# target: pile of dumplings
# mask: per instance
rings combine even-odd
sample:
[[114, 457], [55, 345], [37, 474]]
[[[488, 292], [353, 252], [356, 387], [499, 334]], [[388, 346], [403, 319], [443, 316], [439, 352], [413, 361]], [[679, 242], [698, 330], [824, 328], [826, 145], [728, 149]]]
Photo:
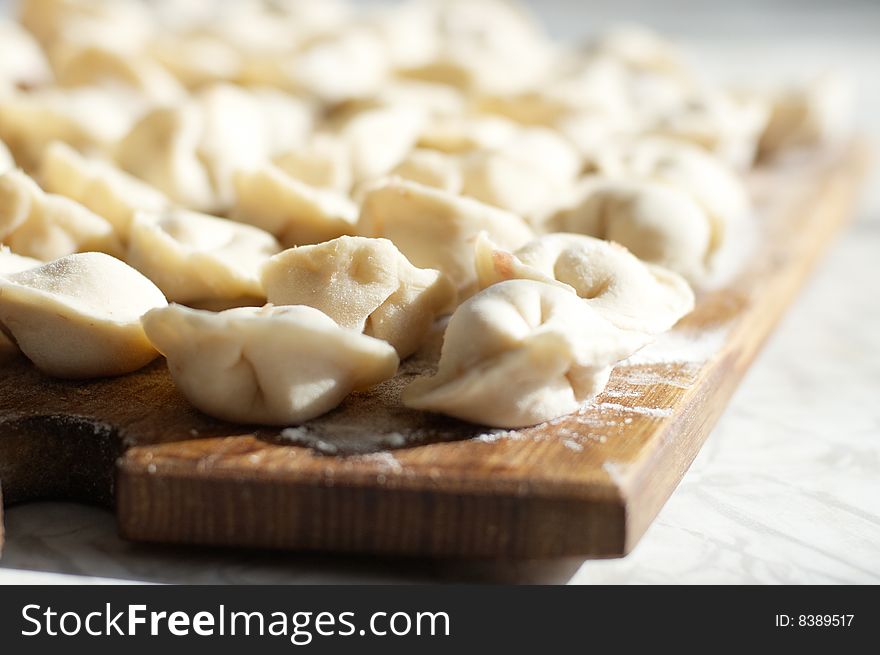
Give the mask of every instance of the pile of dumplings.
[[349, 395], [394, 377], [402, 360], [418, 352], [438, 325], [446, 330], [436, 374], [414, 380], [401, 395], [405, 406], [491, 426], [520, 428], [573, 412], [603, 389], [614, 366], [669, 329], [694, 307], [694, 290], [715, 283], [726, 254], [740, 244], [753, 217], [741, 177], [758, 159], [841, 140], [847, 107], [846, 91], [823, 79], [821, 88], [765, 95], [706, 84], [670, 43], [639, 29], [618, 30], [583, 46], [554, 44], [518, 5], [498, 0], [421, 0], [362, 12], [332, 0], [157, 1], [117, 0], [23, 0], [16, 21], [0, 19], [0, 349], [21, 353], [45, 374], [62, 378], [88, 378], [129, 374], [163, 354], [176, 385], [195, 407], [220, 419], [249, 424], [294, 425], [331, 411]]

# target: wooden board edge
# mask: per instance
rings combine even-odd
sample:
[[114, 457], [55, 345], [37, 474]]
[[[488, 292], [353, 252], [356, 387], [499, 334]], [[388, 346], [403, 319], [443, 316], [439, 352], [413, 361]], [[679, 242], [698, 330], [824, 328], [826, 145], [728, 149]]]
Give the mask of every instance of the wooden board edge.
[[[720, 354], [721, 359], [710, 373], [720, 378], [714, 388], [713, 398], [723, 402], [707, 403], [691, 394], [681, 415], [666, 427], [666, 433], [687, 434], [693, 438], [660, 439], [660, 446], [640, 468], [640, 473], [618, 483], [626, 511], [625, 545], [621, 555], [626, 555], [634, 549], [690, 467], [750, 367], [824, 255], [854, 217], [855, 208], [873, 160], [872, 151], [867, 141], [860, 139], [852, 142], [841, 158], [841, 164], [830, 171], [830, 178], [816, 187], [799, 203], [801, 212], [811, 215], [817, 226], [816, 232], [799, 239], [797, 253], [783, 274], [775, 279], [775, 288], [765, 290], [762, 297], [787, 298], [787, 302], [758, 302], [750, 311], [754, 320], [747, 322], [753, 329], [756, 321], [760, 328], [752, 332], [758, 338], [731, 338], [728, 343], [744, 344], [744, 347], [729, 349]], [[694, 388], [697, 394], [703, 385], [698, 383]]]

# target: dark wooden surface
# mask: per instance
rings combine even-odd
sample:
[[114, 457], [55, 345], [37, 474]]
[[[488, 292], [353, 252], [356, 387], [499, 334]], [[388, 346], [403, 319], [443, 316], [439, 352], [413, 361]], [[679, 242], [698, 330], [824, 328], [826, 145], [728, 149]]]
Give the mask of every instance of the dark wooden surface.
[[[115, 505], [121, 535], [136, 541], [439, 556], [546, 557], [573, 555], [613, 558], [632, 549], [681, 479], [758, 350], [807, 277], [816, 260], [849, 216], [869, 159], [863, 146], [854, 146], [843, 153], [756, 174], [753, 185], [761, 216], [757, 247], [733, 284], [699, 296], [697, 308], [654, 353], [616, 368], [606, 392], [581, 414], [533, 428], [501, 434], [456, 421], [405, 410], [395, 401], [401, 387], [422, 365], [416, 360], [398, 378], [374, 392], [352, 396], [338, 411], [287, 434], [224, 424], [193, 410], [172, 384], [162, 360], [124, 378], [82, 382], [56, 381], [42, 376], [20, 357], [0, 364], [0, 482], [6, 504], [51, 497]], [[674, 344], [687, 346], [678, 360]]]

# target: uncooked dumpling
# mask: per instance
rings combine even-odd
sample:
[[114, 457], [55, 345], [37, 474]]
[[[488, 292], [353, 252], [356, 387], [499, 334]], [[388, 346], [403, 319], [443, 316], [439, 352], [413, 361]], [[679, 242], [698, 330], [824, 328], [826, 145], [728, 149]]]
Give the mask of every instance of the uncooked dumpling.
[[15, 167], [15, 163], [11, 154], [8, 149], [2, 141], [0, 141], [0, 175]]
[[189, 103], [177, 107], [156, 109], [141, 119], [121, 142], [116, 151], [116, 159], [123, 169], [162, 191], [174, 201], [192, 209], [207, 211], [217, 208], [218, 202], [208, 171], [197, 152], [203, 128], [198, 110]]
[[688, 194], [665, 184], [655, 182], [614, 180], [598, 178], [584, 183], [582, 199], [577, 205], [555, 215], [548, 225], [555, 231], [585, 234], [621, 244], [641, 260], [662, 266], [678, 273], [694, 284], [700, 284], [708, 279], [713, 270], [713, 260], [717, 251], [713, 223], [703, 208]]
[[284, 307], [240, 308], [213, 313], [173, 305], [148, 313], [143, 320], [145, 330], [153, 344], [166, 356], [171, 374], [178, 387], [191, 403], [207, 414], [232, 422], [277, 425], [301, 423], [333, 409], [352, 391], [367, 388], [392, 377], [397, 370], [398, 357], [393, 347], [382, 341], [340, 326], [317, 309], [303, 306]]
[[60, 142], [55, 142], [46, 149], [40, 169], [40, 177], [46, 191], [71, 198], [109, 221], [123, 241], [127, 240], [131, 222], [138, 211], [158, 212], [169, 206], [171, 202], [165, 195], [136, 178], [120, 170], [108, 162], [84, 157], [68, 146]]
[[177, 202], [191, 209], [210, 212], [228, 209], [234, 199], [233, 176], [237, 171], [253, 168], [301, 144], [312, 123], [311, 111], [305, 103], [279, 91], [270, 89], [246, 89], [225, 84], [217, 84], [202, 90], [188, 102], [169, 108], [164, 107], [153, 110], [141, 119], [121, 142], [116, 153], [117, 160], [124, 169], [160, 189]]
[[92, 150], [106, 153], [125, 135], [143, 110], [142, 101], [130, 92], [122, 89], [102, 89], [87, 87], [68, 89], [52, 87], [16, 93], [0, 98], [0, 137], [13, 153], [19, 165], [29, 172], [37, 167], [46, 146], [53, 141], [62, 141], [81, 151]]
[[855, 98], [855, 92], [850, 79], [833, 74], [824, 74], [803, 87], [789, 89], [772, 95], [769, 100], [771, 105], [770, 119], [760, 139], [760, 150], [763, 157], [777, 155], [787, 150], [809, 147], [837, 145], [852, 133]]
[[144, 312], [166, 305], [166, 300], [157, 287], [141, 274], [117, 259], [101, 253], [83, 253], [68, 256], [38, 267], [0, 277], [0, 324], [38, 368], [49, 375], [66, 378], [83, 378], [121, 375], [141, 368], [158, 355], [146, 338], [140, 320]]
[[15, 254], [7, 246], [0, 246], [0, 275], [7, 275], [20, 272], [28, 269], [37, 267], [43, 264], [40, 260]]
[[65, 45], [58, 48], [53, 53], [53, 62], [57, 83], [62, 87], [104, 86], [129, 88], [150, 103], [168, 104], [183, 101], [185, 90], [176, 78], [158, 63], [139, 53], [126, 52], [96, 44], [82, 45]]
[[324, 133], [316, 133], [306, 144], [275, 157], [274, 163], [287, 174], [311, 186], [330, 189], [346, 193], [352, 188], [352, 170], [348, 147], [337, 137]]
[[[43, 262], [35, 259], [14, 254], [6, 246], [0, 246], [0, 276], [4, 276], [16, 273], [40, 266]], [[1, 360], [19, 351], [17, 346], [0, 330], [0, 360]]]
[[276, 236], [284, 246], [290, 246], [319, 243], [354, 232], [357, 219], [357, 206], [342, 194], [330, 190], [313, 187], [287, 174], [275, 165], [267, 164], [256, 169], [236, 173], [234, 180], [236, 195], [232, 216], [238, 220], [258, 227]]
[[29, 32], [14, 22], [0, 18], [0, 96], [13, 91], [19, 87], [34, 87], [48, 82], [51, 78], [51, 72], [45, 56], [38, 43]]
[[127, 261], [155, 282], [171, 301], [186, 303], [215, 300], [260, 299], [265, 297], [260, 277], [260, 269], [269, 257], [280, 250], [278, 243], [270, 234], [256, 228], [225, 219], [183, 210], [172, 210], [159, 214], [140, 213], [136, 216], [131, 229]]
[[677, 140], [655, 137], [640, 139], [634, 142], [605, 149], [597, 158], [596, 163], [601, 174], [611, 177], [622, 177], [662, 182], [688, 194], [704, 209], [712, 223], [714, 248], [720, 249], [725, 246], [725, 242], [736, 239], [738, 227], [750, 213], [750, 199], [743, 183], [728, 166], [715, 156], [696, 146]]
[[576, 150], [554, 131], [544, 128], [520, 129], [511, 139], [499, 147], [470, 153], [463, 158], [462, 166], [464, 182], [463, 194], [502, 208], [525, 217], [537, 217], [559, 205], [581, 172], [582, 162]]
[[477, 270], [481, 289], [508, 279], [529, 279], [560, 285], [574, 292], [609, 321], [620, 328], [658, 334], [669, 329], [683, 316], [693, 309], [694, 296], [686, 281], [678, 275], [661, 267], [643, 263], [619, 244], [581, 235], [558, 233], [539, 237], [513, 253], [496, 248], [485, 236], [478, 240], [476, 252]]
[[408, 407], [442, 413], [473, 422], [503, 428], [525, 427], [571, 413], [604, 388], [614, 364], [630, 355], [651, 340], [642, 333], [621, 330], [569, 290], [535, 280], [510, 280], [490, 286], [463, 303], [452, 316], [446, 331], [438, 370], [435, 376], [414, 381], [403, 393], [403, 402]]
[[445, 191], [454, 194], [461, 194], [464, 185], [461, 162], [456, 156], [438, 151], [425, 149], [415, 149], [393, 169], [392, 175], [407, 180]]
[[456, 291], [443, 274], [435, 270], [416, 268], [389, 240], [358, 237], [342, 237], [322, 244], [291, 249], [273, 257], [263, 269], [263, 281], [269, 302], [278, 305], [308, 305], [324, 312], [342, 326], [360, 331], [390, 343], [402, 358], [412, 354], [421, 345], [438, 315], [452, 308]]
[[20, 170], [12, 170], [0, 176], [0, 240], [11, 248], [16, 253], [45, 261], [56, 259], [76, 252], [97, 251], [118, 254], [122, 252], [122, 246], [110, 223], [69, 198], [44, 192], [33, 180]]
[[408, 152], [414, 148], [424, 125], [424, 113], [414, 108], [405, 106], [395, 107], [374, 107], [356, 113], [345, 121], [338, 131], [339, 137], [348, 149], [354, 181], [361, 182], [374, 180], [386, 174], [404, 159]]
[[364, 236], [389, 238], [416, 267], [436, 269], [446, 274], [463, 296], [469, 295], [476, 287], [473, 250], [476, 237], [482, 230], [501, 247], [515, 249], [525, 244], [534, 236], [530, 227], [516, 215], [469, 198], [461, 197], [416, 183], [393, 178], [372, 188], [365, 194], [357, 231]]

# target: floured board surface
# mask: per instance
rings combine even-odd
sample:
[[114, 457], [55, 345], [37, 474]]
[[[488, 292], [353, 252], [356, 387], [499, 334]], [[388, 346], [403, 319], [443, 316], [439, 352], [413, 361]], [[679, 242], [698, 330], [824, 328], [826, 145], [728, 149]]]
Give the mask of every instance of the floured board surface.
[[864, 147], [854, 146], [844, 153], [757, 174], [753, 186], [760, 215], [760, 235], [739, 276], [725, 288], [700, 295], [696, 310], [661, 340], [616, 368], [606, 391], [580, 413], [521, 431], [493, 431], [450, 419], [407, 410], [398, 404], [399, 391], [413, 376], [431, 368], [430, 351], [407, 363], [398, 377], [371, 392], [354, 395], [339, 409], [307, 425], [282, 431], [248, 429], [215, 421], [192, 409], [174, 387], [162, 361], [127, 377], [87, 382], [65, 382], [46, 379], [20, 358], [0, 367], [0, 481], [7, 504], [45, 497], [115, 504], [121, 535], [138, 541], [439, 556], [546, 557], [569, 555], [608, 557], [626, 554], [637, 542], [684, 474], [762, 343], [806, 279], [813, 264], [849, 216], [868, 160]]

